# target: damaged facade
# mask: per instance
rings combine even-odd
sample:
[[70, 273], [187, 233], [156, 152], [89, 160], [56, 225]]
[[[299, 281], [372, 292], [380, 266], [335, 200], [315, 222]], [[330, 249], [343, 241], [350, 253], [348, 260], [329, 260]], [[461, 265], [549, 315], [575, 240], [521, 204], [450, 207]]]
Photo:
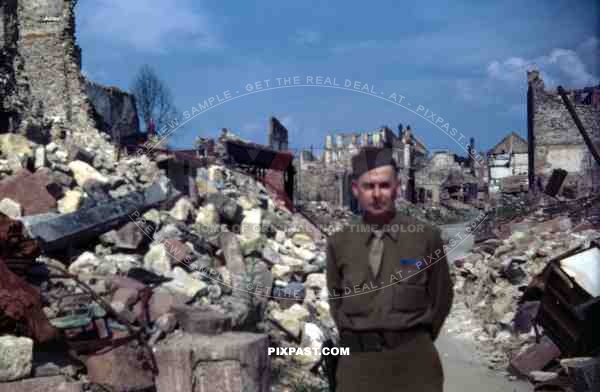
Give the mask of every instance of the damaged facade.
[[[480, 187], [480, 181], [476, 176], [481, 172], [477, 169], [479, 165], [473, 156], [462, 157], [447, 150], [434, 151], [428, 160], [416, 173], [416, 202], [427, 204], [439, 205], [444, 200], [453, 199], [466, 202], [477, 200]], [[471, 138], [471, 146], [475, 143]]]
[[409, 159], [411, 152], [416, 162], [427, 156], [427, 149], [424, 143], [415, 136], [409, 125], [405, 129], [400, 124], [397, 136], [389, 127], [385, 126], [373, 132], [349, 133], [336, 133], [327, 135], [325, 139], [324, 162], [327, 166], [336, 165], [346, 167], [350, 167], [351, 158], [362, 146], [388, 147], [393, 149], [393, 157], [400, 166], [408, 165], [405, 159]]
[[7, 0], [0, 3], [0, 92], [0, 133], [8, 132], [26, 134], [30, 138], [38, 140], [48, 139], [51, 132], [56, 136], [72, 133], [76, 139], [84, 143], [86, 138], [80, 134], [97, 130], [107, 133], [115, 145], [144, 142], [144, 134], [140, 133], [134, 96], [117, 89], [105, 87], [85, 79], [81, 72], [81, 50], [75, 39], [75, 0]]
[[111, 136], [111, 140], [116, 144], [121, 145], [126, 145], [140, 143], [144, 138], [144, 134], [140, 132], [140, 128], [138, 114], [134, 96], [116, 87], [107, 87], [85, 79], [85, 92], [93, 108], [98, 129], [103, 132]]
[[[544, 186], [554, 169], [562, 169], [567, 171], [568, 175], [563, 188], [570, 188], [572, 194], [582, 195], [597, 190], [600, 185], [600, 167], [594, 159], [574, 121], [558, 93], [545, 90], [544, 83], [538, 71], [528, 71], [527, 115], [528, 127], [528, 142], [530, 154], [528, 164], [529, 186], [531, 190], [539, 190]], [[596, 146], [600, 146], [600, 108], [598, 104], [599, 87], [594, 89], [568, 91], [569, 100], [573, 103], [575, 110], [591, 140]]]
[[50, 0], [36, 1], [7, 0], [0, 5], [0, 17], [4, 22], [0, 34], [4, 53], [1, 70], [8, 73], [0, 76], [5, 81], [3, 89], [7, 94], [1, 94], [0, 124], [3, 131], [39, 132], [38, 128], [65, 125], [85, 129], [92, 128], [94, 124], [91, 118], [90, 106], [86, 98], [84, 80], [81, 74], [81, 51], [75, 41], [75, 1]]
[[282, 151], [288, 150], [288, 130], [281, 124], [277, 118], [271, 116], [270, 121], [270, 126], [268, 136], [268, 146], [272, 149], [277, 151], [284, 150]]
[[520, 136], [516, 132], [512, 132], [496, 144], [488, 153], [489, 181], [489, 193], [505, 192], [509, 192], [513, 189], [509, 187], [510, 181], [519, 183], [515, 190], [522, 192], [526, 192], [528, 188], [527, 178], [528, 174], [528, 148], [527, 141]]
[[324, 151], [320, 159], [314, 157], [313, 153], [308, 151], [301, 152], [300, 163], [301, 170], [299, 174], [298, 187], [298, 196], [299, 200], [327, 201], [339, 206], [346, 206], [357, 212], [358, 205], [351, 192], [352, 171], [351, 166], [351, 158], [364, 146], [388, 147], [392, 149], [393, 156], [399, 167], [399, 177], [401, 181], [403, 194], [408, 197], [414, 193], [414, 171], [426, 160], [428, 152], [424, 143], [414, 135], [410, 127], [403, 128], [400, 124], [398, 136], [388, 127], [383, 127], [373, 132], [351, 133], [338, 133], [326, 135]]

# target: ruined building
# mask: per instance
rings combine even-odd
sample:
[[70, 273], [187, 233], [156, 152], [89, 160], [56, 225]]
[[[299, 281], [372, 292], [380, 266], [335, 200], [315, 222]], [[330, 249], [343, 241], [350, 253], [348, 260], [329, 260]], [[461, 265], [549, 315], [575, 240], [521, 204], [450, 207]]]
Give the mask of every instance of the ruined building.
[[[591, 154], [565, 105], [557, 92], [545, 90], [544, 83], [537, 70], [528, 71], [527, 113], [528, 129], [528, 150], [533, 153], [529, 154], [528, 170], [530, 189], [542, 189], [554, 169], [565, 169], [568, 173], [565, 185], [581, 195], [597, 188], [600, 184], [600, 168]], [[567, 91], [569, 98], [575, 109], [586, 131], [594, 144], [600, 147], [600, 108], [598, 101], [599, 88]]]
[[283, 151], [288, 150], [288, 130], [281, 124], [277, 118], [271, 116], [270, 123], [270, 127], [268, 137], [268, 144], [271, 149], [278, 151]]
[[3, 22], [0, 31], [3, 55], [2, 60], [2, 70], [8, 73], [0, 78], [5, 80], [3, 89], [6, 94], [1, 94], [2, 106], [0, 114], [0, 123], [4, 131], [14, 131], [18, 129], [28, 131], [33, 127], [41, 126], [49, 122], [62, 123], [82, 129], [94, 126], [90, 114], [90, 107], [86, 98], [84, 87], [84, 80], [80, 73], [81, 63], [81, 51], [75, 41], [75, 1], [55, 0], [35, 1], [7, 0], [0, 3], [0, 18]]
[[136, 104], [134, 96], [116, 87], [107, 87], [85, 79], [85, 92], [93, 108], [95, 120], [98, 129], [110, 135], [113, 141], [118, 144], [123, 144], [128, 145], [140, 143], [140, 127]]
[[410, 200], [414, 197], [414, 171], [422, 166], [426, 160], [428, 152], [423, 142], [414, 135], [409, 125], [405, 129], [401, 124], [397, 135], [388, 127], [383, 127], [373, 132], [351, 133], [339, 133], [327, 135], [325, 141], [325, 148], [320, 160], [315, 157], [312, 152], [304, 151], [300, 157], [298, 177], [297, 193], [300, 200], [319, 200], [328, 201], [337, 205], [345, 205], [356, 211], [357, 204], [351, 192], [352, 172], [351, 159], [363, 146], [392, 147], [394, 157], [400, 169], [399, 177], [401, 181], [402, 192], [404, 197]]
[[496, 193], [502, 191], [503, 179], [507, 179], [511, 177], [523, 178], [524, 191], [527, 189], [528, 159], [528, 148], [527, 141], [520, 136], [516, 132], [512, 132], [506, 136], [488, 152], [489, 182], [489, 189], [490, 193]]
[[361, 147], [366, 146], [389, 147], [394, 149], [394, 157], [399, 166], [408, 166], [409, 151], [412, 151], [417, 162], [427, 156], [427, 149], [424, 143], [416, 137], [415, 137], [409, 125], [405, 129], [400, 124], [398, 136], [389, 128], [385, 126], [373, 132], [364, 132], [338, 133], [327, 135], [325, 140], [324, 163], [329, 166], [333, 165], [350, 167], [351, 157], [358, 152]]
[[[479, 189], [482, 184], [478, 177], [479, 174], [478, 165], [471, 155], [467, 157], [460, 156], [447, 150], [441, 150], [433, 152], [429, 160], [415, 172], [415, 202], [436, 205], [445, 199], [451, 198], [463, 201], [471, 201], [477, 199]], [[471, 138], [471, 146], [475, 143]]]
[[[1, 0], [0, 5], [0, 132], [14, 132], [25, 133], [31, 138], [39, 138], [51, 132], [56, 133], [72, 130], [84, 134], [95, 128], [105, 132], [118, 141], [125, 141], [139, 132], [137, 113], [133, 96], [114, 88], [107, 88], [85, 80], [81, 72], [81, 50], [75, 41], [75, 0]], [[85, 137], [81, 136], [83, 145]]]

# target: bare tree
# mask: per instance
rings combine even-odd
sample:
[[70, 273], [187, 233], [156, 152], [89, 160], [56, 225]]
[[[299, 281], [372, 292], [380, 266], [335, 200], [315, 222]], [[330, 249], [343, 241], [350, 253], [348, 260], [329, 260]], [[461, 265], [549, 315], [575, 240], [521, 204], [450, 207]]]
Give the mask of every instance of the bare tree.
[[150, 65], [143, 65], [137, 73], [133, 82], [131, 90], [135, 97], [137, 108], [146, 129], [147, 130], [152, 118], [158, 132], [168, 123], [176, 119], [177, 113], [170, 90], [166, 84], [160, 79]]

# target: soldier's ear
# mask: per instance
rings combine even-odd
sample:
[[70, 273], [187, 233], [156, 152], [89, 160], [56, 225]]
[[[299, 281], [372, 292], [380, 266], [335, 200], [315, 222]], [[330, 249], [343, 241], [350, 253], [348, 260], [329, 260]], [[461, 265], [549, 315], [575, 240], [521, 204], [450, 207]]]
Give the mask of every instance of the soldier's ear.
[[355, 180], [353, 180], [351, 184], [352, 192], [355, 198], [358, 198], [358, 182]]

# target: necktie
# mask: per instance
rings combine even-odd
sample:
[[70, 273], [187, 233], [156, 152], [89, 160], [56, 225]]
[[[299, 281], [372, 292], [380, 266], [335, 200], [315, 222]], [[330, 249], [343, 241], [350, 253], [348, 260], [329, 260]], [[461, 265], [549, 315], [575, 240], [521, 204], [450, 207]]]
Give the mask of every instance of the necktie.
[[369, 256], [369, 261], [370, 267], [374, 277], [376, 277], [379, 271], [383, 254], [384, 246], [383, 237], [383, 231], [379, 230], [372, 231], [373, 237], [371, 242]]

